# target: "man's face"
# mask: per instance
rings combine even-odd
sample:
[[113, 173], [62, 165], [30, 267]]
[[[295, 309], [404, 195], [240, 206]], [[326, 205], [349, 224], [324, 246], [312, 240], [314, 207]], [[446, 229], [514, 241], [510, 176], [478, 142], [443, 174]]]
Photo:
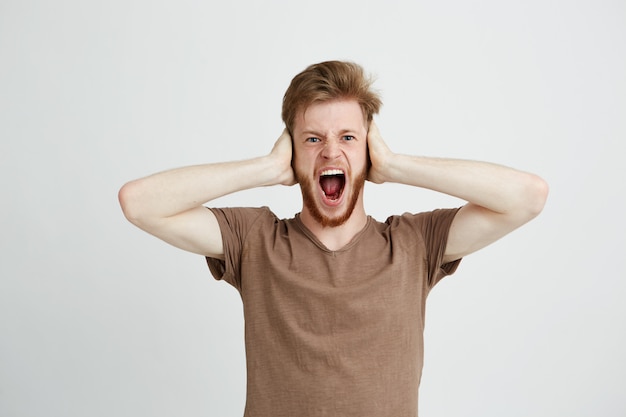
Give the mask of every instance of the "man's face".
[[335, 227], [347, 222], [358, 203], [362, 206], [362, 190], [367, 174], [367, 127], [361, 108], [355, 100], [335, 100], [330, 102], [315, 103], [297, 114], [293, 131], [294, 153], [294, 172], [302, 190], [304, 210], [323, 226]]

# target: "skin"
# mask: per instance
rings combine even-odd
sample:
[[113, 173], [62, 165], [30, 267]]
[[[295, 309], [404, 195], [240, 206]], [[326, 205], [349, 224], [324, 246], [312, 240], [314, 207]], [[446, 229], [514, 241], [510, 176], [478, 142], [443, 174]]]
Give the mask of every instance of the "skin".
[[[367, 218], [363, 204], [363, 187], [359, 188], [358, 174], [367, 166], [368, 156], [371, 163], [366, 179], [379, 184], [391, 182], [429, 189], [451, 195], [467, 201], [456, 216], [451, 226], [443, 262], [461, 258], [490, 244], [529, 221], [542, 211], [548, 192], [548, 186], [539, 176], [499, 165], [484, 162], [405, 155], [392, 152], [384, 141], [374, 122], [368, 126], [358, 104], [351, 100], [337, 100], [313, 105], [298, 114], [294, 128], [294, 138], [284, 130], [268, 155], [243, 161], [199, 165], [170, 170], [129, 182], [120, 189], [119, 198], [124, 214], [133, 224], [176, 247], [206, 256], [223, 259], [222, 237], [217, 220], [203, 205], [219, 197], [242, 190], [264, 186], [281, 185], [292, 186], [299, 180], [303, 194], [302, 222], [328, 249], [335, 250], [345, 246], [364, 226]], [[346, 185], [340, 201], [331, 203], [325, 199], [319, 188], [319, 173], [326, 168], [338, 168], [346, 171]], [[326, 219], [344, 218], [340, 224], [330, 227], [320, 216]], [[350, 211], [350, 201], [356, 201]]]
[[[363, 187], [367, 173], [367, 125], [360, 107], [354, 100], [341, 100], [328, 103], [320, 103], [309, 106], [305, 112], [300, 112], [295, 121], [293, 142], [296, 177], [300, 184], [303, 196], [302, 222], [323, 242], [335, 249], [342, 246], [365, 226], [366, 215], [363, 203]], [[330, 169], [343, 171], [345, 175], [345, 184], [340, 198], [336, 201], [327, 198], [319, 184], [321, 173]]]

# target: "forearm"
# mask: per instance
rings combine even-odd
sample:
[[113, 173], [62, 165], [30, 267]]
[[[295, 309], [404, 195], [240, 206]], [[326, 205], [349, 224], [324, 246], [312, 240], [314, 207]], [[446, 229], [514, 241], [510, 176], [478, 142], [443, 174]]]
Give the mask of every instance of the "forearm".
[[468, 202], [456, 215], [449, 231], [443, 262], [459, 259], [488, 245], [532, 219], [542, 211], [548, 195], [548, 187], [545, 181], [536, 175], [503, 166], [485, 162], [402, 155], [394, 153], [386, 146], [375, 124], [371, 123], [368, 135], [368, 142], [371, 165], [367, 178], [374, 183], [394, 182], [429, 189], [456, 197]]
[[119, 191], [119, 200], [125, 215], [130, 221], [138, 225], [157, 224], [164, 220], [200, 207], [204, 204], [219, 197], [247, 189], [278, 184], [293, 185], [295, 180], [291, 165], [292, 153], [291, 137], [285, 129], [279, 137], [270, 153], [266, 156], [246, 160], [185, 167], [159, 173], [127, 183]]
[[388, 182], [395, 182], [429, 189], [451, 195], [498, 213], [509, 214], [515, 212], [523, 212], [527, 215], [538, 214], [542, 209], [547, 191], [545, 182], [535, 175], [503, 166], [484, 162], [426, 157], [410, 156], [398, 154], [394, 154], [387, 160], [384, 179]]
[[272, 185], [280, 183], [281, 177], [270, 157], [265, 156], [249, 160], [192, 166], [170, 170], [129, 182], [121, 188], [119, 198], [125, 215], [132, 221], [136, 219], [153, 219], [166, 218], [192, 209], [219, 197], [239, 191], [256, 187]]

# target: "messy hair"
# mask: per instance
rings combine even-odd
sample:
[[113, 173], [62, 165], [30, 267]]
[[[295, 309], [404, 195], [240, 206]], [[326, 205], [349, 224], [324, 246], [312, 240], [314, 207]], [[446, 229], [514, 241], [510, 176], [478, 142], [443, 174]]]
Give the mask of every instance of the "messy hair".
[[352, 62], [336, 61], [328, 61], [311, 65], [293, 78], [283, 98], [282, 118], [289, 132], [293, 134], [293, 129], [297, 113], [302, 110], [306, 110], [311, 104], [339, 99], [353, 99], [357, 101], [368, 124], [372, 121], [373, 115], [378, 113], [382, 103], [378, 93], [372, 91], [371, 87], [373, 80], [366, 76], [361, 66]]

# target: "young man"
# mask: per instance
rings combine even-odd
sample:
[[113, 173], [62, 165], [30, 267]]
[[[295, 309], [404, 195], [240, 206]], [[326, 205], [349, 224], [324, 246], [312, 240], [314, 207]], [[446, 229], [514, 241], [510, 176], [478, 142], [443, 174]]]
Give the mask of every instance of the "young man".
[[[294, 78], [283, 100], [283, 117], [286, 127], [267, 156], [244, 161], [202, 165], [172, 170], [126, 183], [118, 195], [125, 215], [136, 226], [179, 248], [206, 256], [212, 275], [233, 285], [241, 294], [244, 306], [247, 365], [247, 398], [245, 415], [258, 417], [305, 416], [416, 416], [423, 355], [424, 306], [429, 291], [441, 278], [454, 272], [461, 258], [493, 242], [535, 217], [542, 210], [547, 196], [547, 184], [535, 175], [488, 163], [410, 156], [393, 153], [385, 144], [372, 118], [382, 104], [357, 64], [333, 61], [312, 65]], [[377, 183], [395, 182], [445, 193], [468, 201], [462, 208], [392, 216], [383, 224], [366, 215], [363, 202], [363, 184], [367, 180]], [[202, 205], [224, 195], [255, 187], [300, 184], [303, 200], [302, 211], [292, 219], [280, 220], [267, 208], [206, 208]]]

